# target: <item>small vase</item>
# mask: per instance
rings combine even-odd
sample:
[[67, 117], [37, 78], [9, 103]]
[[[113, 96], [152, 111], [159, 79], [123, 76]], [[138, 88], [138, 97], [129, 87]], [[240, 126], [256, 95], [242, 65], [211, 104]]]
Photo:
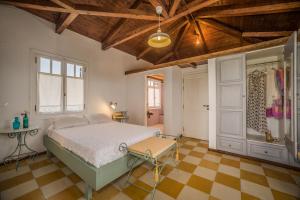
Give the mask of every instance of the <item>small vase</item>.
[[20, 128], [20, 124], [19, 117], [15, 117], [14, 121], [13, 122], [13, 129], [16, 130]]

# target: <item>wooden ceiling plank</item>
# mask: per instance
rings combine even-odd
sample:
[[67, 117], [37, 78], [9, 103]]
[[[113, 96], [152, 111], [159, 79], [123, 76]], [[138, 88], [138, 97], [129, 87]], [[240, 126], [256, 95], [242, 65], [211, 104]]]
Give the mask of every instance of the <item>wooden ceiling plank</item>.
[[215, 29], [223, 32], [236, 38], [241, 39], [248, 43], [252, 44], [253, 43], [262, 42], [262, 40], [250, 38], [242, 38], [242, 32], [239, 30], [231, 27], [214, 19], [198, 19], [198, 23], [199, 22], [203, 24], [207, 25]]
[[56, 33], [61, 34], [65, 29], [69, 27], [69, 26], [78, 16], [78, 14], [72, 13], [70, 13], [65, 19], [61, 21], [56, 24]]
[[204, 52], [208, 53], [207, 52], [209, 51], [207, 45], [205, 38], [199, 23], [194, 20], [192, 20], [196, 29], [198, 30], [200, 38], [201, 38], [203, 45]]
[[166, 60], [175, 54], [174, 53], [172, 50], [171, 52], [170, 52], [158, 59], [159, 60], [155, 63], [160, 63]]
[[[114, 25], [113, 26], [101, 42], [103, 43], [107, 43], [110, 42], [112, 38], [113, 38], [121, 31], [124, 24], [127, 20], [126, 18], [121, 18], [123, 19], [119, 19], [117, 23]], [[133, 4], [130, 7], [130, 9], [134, 9], [138, 8], [138, 7], [141, 3], [143, 1], [139, 0], [135, 0]]]
[[159, 64], [148, 67], [133, 70], [127, 71], [126, 70], [125, 75], [131, 74], [134, 73], [156, 69], [168, 67], [178, 65], [180, 65], [193, 62], [198, 62], [212, 58], [233, 54], [247, 52], [260, 49], [276, 46], [281, 45], [287, 42], [288, 38], [289, 37], [284, 37], [282, 38], [276, 39], [248, 45], [234, 48], [221, 51], [213, 52], [206, 54], [191, 57], [177, 60], [169, 62]]
[[[148, 25], [143, 27], [137, 28], [139, 29], [134, 30], [126, 35], [125, 37], [121, 38], [120, 38], [109, 44], [104, 44], [103, 47], [104, 50], [108, 49], [121, 44], [130, 40], [141, 35], [150, 31], [156, 28], [157, 28], [158, 25], [156, 24], [151, 24], [153, 25]], [[164, 20], [161, 23], [162, 26], [173, 21], [185, 16], [200, 9], [207, 7], [214, 3], [215, 3], [220, 0], [205, 0], [207, 1], [202, 1], [195, 5], [192, 1], [193, 5], [194, 6], [189, 6], [190, 4], [187, 5], [187, 9], [174, 16]]]
[[[166, 32], [170, 34], [171, 35], [178, 30], [185, 26], [188, 22], [189, 21], [183, 21], [185, 22], [175, 24], [174, 26], [171, 26], [171, 28], [169, 28]], [[142, 51], [142, 52], [137, 55], [136, 59], [139, 60], [141, 58], [153, 49], [154, 48], [149, 46]]]
[[249, 5], [244, 7], [236, 8], [218, 9], [220, 8], [214, 9], [216, 10], [212, 9], [208, 11], [199, 12], [199, 18], [210, 18], [231, 17], [238, 16], [259, 15], [264, 14], [281, 13], [288, 12], [292, 10], [299, 9], [300, 9], [300, 1], [293, 1], [295, 2], [279, 3], [271, 3], [267, 5]]
[[168, 18], [169, 18], [169, 16], [165, 6], [164, 5], [161, 1], [162, 0], [149, 0], [150, 4], [156, 9], [157, 6], [161, 6], [162, 8], [162, 13], [163, 17]]
[[64, 13], [68, 13], [69, 11], [69, 9], [65, 9], [65, 8], [49, 6], [36, 4], [26, 3], [16, 1], [0, 0], [0, 4], [4, 4], [18, 7], [22, 8], [33, 9], [44, 11], [59, 12]]
[[185, 29], [181, 29], [174, 42], [174, 44], [173, 51], [176, 52], [178, 51], [178, 49], [180, 46], [182, 42], [184, 37], [188, 31], [190, 27], [190, 23], [187, 23], [185, 27], [183, 28]]
[[275, 31], [271, 32], [244, 32], [242, 33], [242, 37], [284, 37], [289, 36], [294, 32], [292, 31]]
[[[32, 9], [47, 11], [57, 12], [68, 13], [73, 13], [83, 15], [97, 16], [104, 17], [110, 17], [123, 18], [136, 19], [153, 21], [157, 21], [158, 17], [154, 14], [150, 14], [146, 11], [134, 9], [113, 9], [101, 8], [93, 6], [81, 5], [74, 5], [74, 9], [69, 9], [58, 7], [48, 6], [29, 3], [24, 3], [13, 0], [11, 1], [4, 0], [0, 0], [0, 4], [5, 4], [12, 5], [18, 7]], [[165, 18], [161, 18], [162, 22]]]
[[[65, 19], [63, 19], [56, 24], [56, 33], [60, 34], [77, 18], [79, 14], [75, 13], [69, 13]], [[70, 2], [66, 0], [50, 0], [54, 3], [64, 8], [72, 10], [76, 10], [74, 8], [74, 5]]]
[[169, 12], [169, 16], [172, 17], [175, 15], [177, 9], [180, 4], [181, 0], [174, 0]]

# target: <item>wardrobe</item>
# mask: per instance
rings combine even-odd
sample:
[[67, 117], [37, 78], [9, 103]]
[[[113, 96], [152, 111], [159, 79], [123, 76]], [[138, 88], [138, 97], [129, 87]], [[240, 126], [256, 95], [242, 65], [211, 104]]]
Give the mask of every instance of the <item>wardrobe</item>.
[[285, 45], [246, 53], [216, 58], [216, 95], [217, 99], [216, 104], [216, 117], [217, 127], [216, 148], [220, 150], [290, 165], [296, 165], [300, 160], [300, 127], [300, 100], [299, 96], [300, 92], [300, 67], [298, 63], [300, 62], [300, 49], [297, 40], [297, 31], [289, 39]]

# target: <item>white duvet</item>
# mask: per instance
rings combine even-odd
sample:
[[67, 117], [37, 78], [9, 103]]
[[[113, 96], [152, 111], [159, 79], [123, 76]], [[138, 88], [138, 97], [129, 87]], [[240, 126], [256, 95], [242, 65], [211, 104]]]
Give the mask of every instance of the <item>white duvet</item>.
[[159, 132], [159, 129], [123, 123], [113, 122], [106, 122], [108, 123], [95, 124], [55, 130], [56, 129], [50, 129], [48, 135], [48, 136], [56, 141], [65, 148], [73, 152], [89, 163], [97, 167], [104, 165], [124, 156], [124, 153], [119, 151], [119, 145], [124, 142], [128, 145], [131, 145], [145, 139], [150, 137]]

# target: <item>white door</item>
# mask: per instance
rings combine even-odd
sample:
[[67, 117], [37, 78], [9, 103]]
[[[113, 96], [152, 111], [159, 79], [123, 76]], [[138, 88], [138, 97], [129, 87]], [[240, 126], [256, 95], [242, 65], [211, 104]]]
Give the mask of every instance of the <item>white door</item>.
[[183, 136], [190, 137], [204, 140], [208, 140], [208, 73], [199, 73], [197, 74], [184, 75], [183, 102], [184, 102], [183, 113], [183, 123], [184, 127]]

